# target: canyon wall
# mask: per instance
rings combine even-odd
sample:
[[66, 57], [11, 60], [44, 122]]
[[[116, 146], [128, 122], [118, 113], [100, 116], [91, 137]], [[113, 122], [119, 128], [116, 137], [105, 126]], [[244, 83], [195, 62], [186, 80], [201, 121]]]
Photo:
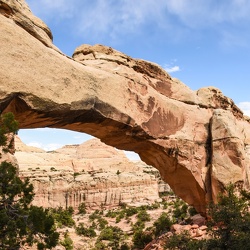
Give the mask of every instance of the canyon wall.
[[137, 204], [149, 204], [159, 200], [159, 188], [163, 187], [158, 185], [157, 170], [140, 161], [131, 161], [125, 156], [124, 152], [101, 143], [99, 139], [92, 139], [80, 145], [69, 145], [53, 151], [47, 152], [41, 149], [25, 145], [17, 136], [15, 139], [16, 150], [15, 154], [19, 167], [19, 173], [21, 178], [29, 178], [34, 187], [35, 197], [32, 204], [45, 207], [70, 207], [77, 208], [82, 202], [88, 207], [95, 208], [117, 206], [123, 203], [136, 205]]

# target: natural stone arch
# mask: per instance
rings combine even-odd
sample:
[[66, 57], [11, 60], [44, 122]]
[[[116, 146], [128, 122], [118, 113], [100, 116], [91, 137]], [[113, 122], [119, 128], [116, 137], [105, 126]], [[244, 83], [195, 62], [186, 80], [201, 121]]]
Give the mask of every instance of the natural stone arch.
[[62, 53], [52, 44], [50, 31], [40, 20], [35, 18], [29, 11], [24, 1], [0, 1], [0, 43], [1, 47], [0, 62], [0, 108], [2, 112], [12, 111], [22, 128], [29, 128], [48, 127], [69, 129], [90, 134], [100, 139], [107, 144], [121, 149], [133, 151], [139, 154], [143, 161], [157, 168], [160, 172], [162, 177], [171, 187], [176, 194], [195, 207], [199, 211], [204, 212], [208, 201], [215, 198], [221, 187], [230, 182], [243, 182], [248, 187], [250, 131], [249, 121], [235, 105], [232, 100], [226, 97], [217, 89], [209, 87], [194, 92], [178, 80], [174, 79], [156, 64], [132, 58], [110, 48], [99, 45], [94, 46], [84, 45], [78, 48], [71, 59]]

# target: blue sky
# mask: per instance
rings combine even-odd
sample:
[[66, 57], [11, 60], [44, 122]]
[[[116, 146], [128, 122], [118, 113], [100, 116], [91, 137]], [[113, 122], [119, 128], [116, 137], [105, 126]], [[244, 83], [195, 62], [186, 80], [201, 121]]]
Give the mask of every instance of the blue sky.
[[[29, 5], [34, 14], [41, 18], [52, 30], [55, 45], [68, 55], [72, 55], [76, 47], [82, 44], [102, 44], [110, 46], [135, 58], [139, 58], [154, 62], [162, 66], [174, 77], [178, 78], [193, 90], [208, 86], [214, 86], [219, 88], [250, 116], [250, 14], [250, 0], [138, 0], [27, 0]], [[18, 133], [26, 143], [40, 143], [40, 147], [49, 148], [49, 144], [56, 144], [60, 145], [72, 143], [81, 143], [85, 136], [71, 132], [59, 136], [55, 135], [60, 131], [51, 131], [51, 137], [48, 130], [42, 128], [41, 133], [47, 133], [45, 137], [39, 135], [39, 130], [35, 133], [28, 131]]]

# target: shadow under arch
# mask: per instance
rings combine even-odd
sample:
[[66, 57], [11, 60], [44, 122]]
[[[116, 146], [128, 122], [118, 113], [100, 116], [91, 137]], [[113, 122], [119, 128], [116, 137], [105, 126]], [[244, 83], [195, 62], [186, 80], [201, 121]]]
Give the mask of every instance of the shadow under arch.
[[[139, 155], [142, 161], [157, 168], [160, 172], [162, 179], [167, 182], [175, 193], [181, 198], [191, 205], [195, 207], [198, 212], [205, 212], [206, 195], [202, 186], [200, 186], [191, 171], [178, 162], [178, 147], [176, 148], [171, 144], [160, 145], [156, 138], [146, 133], [141, 126], [136, 126], [126, 114], [121, 114], [113, 108], [104, 103], [104, 107], [100, 103], [93, 108], [86, 110], [73, 111], [65, 105], [54, 105], [53, 111], [49, 108], [45, 110], [36, 111], [27, 104], [27, 100], [32, 97], [28, 95], [16, 94], [5, 103], [5, 112], [13, 112], [19, 123], [20, 129], [29, 128], [39, 128], [44, 127], [59, 128], [86, 133], [98, 138], [106, 144], [122, 150], [133, 151]], [[110, 113], [117, 118], [116, 120], [104, 115], [104, 111]], [[41, 103], [45, 101], [36, 97], [36, 100]]]

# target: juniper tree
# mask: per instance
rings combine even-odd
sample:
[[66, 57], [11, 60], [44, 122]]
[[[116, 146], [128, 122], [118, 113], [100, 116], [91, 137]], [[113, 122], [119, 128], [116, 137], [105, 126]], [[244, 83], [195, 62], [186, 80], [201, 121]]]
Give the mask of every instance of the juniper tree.
[[[30, 245], [37, 244], [37, 248], [40, 249], [51, 248], [57, 245], [59, 237], [59, 235], [55, 230], [55, 225], [53, 217], [49, 214], [49, 210], [43, 209], [45, 208], [30, 205], [34, 196], [33, 185], [29, 183], [29, 179], [23, 180], [18, 176], [18, 168], [11, 163], [3, 160], [0, 164], [0, 250], [5, 250], [7, 249], [12, 250], [19, 249], [26, 244]], [[12, 148], [12, 143], [10, 140], [10, 134], [16, 134], [18, 129], [18, 124], [12, 113], [8, 113], [0, 117], [0, 144], [3, 153], [9, 152]]]

